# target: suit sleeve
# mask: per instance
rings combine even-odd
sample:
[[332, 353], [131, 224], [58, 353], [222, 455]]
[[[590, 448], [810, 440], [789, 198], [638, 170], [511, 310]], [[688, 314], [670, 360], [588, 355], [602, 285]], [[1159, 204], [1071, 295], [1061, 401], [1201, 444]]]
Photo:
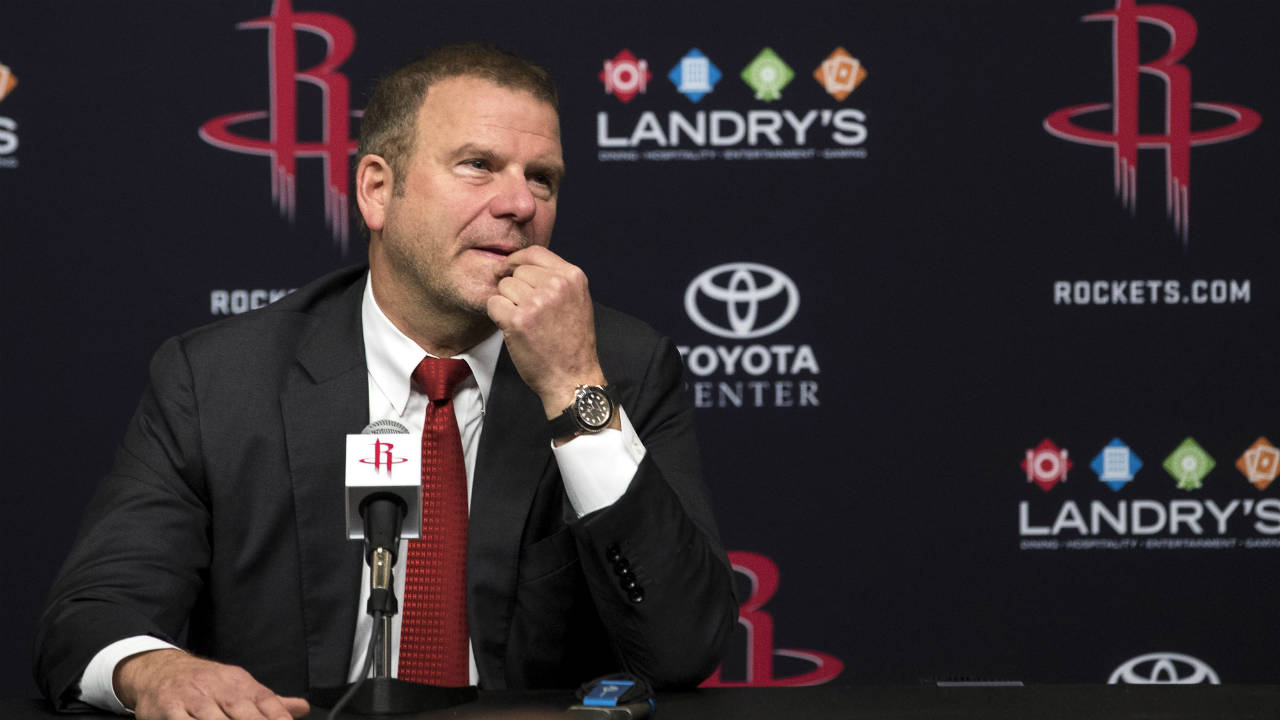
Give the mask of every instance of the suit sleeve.
[[200, 568], [209, 566], [209, 510], [199, 486], [203, 475], [199, 449], [197, 418], [190, 368], [178, 339], [172, 339], [158, 350], [151, 364], [151, 381], [127, 430], [110, 473], [97, 486], [72, 549], [51, 590], [47, 607], [37, 626], [34, 675], [42, 691], [60, 711], [75, 707], [75, 688], [92, 655], [116, 640], [148, 634], [176, 644], [202, 583]]
[[619, 384], [622, 401], [647, 450], [626, 493], [615, 504], [587, 515], [572, 525], [590, 591], [625, 670], [647, 678], [656, 687], [691, 687], [706, 678], [716, 667], [737, 618], [731, 572], [713, 517], [709, 494], [702, 480], [694, 430], [693, 413], [684, 390], [681, 359], [669, 340], [661, 339], [637, 374], [616, 378], [617, 371], [606, 368], [611, 384]]

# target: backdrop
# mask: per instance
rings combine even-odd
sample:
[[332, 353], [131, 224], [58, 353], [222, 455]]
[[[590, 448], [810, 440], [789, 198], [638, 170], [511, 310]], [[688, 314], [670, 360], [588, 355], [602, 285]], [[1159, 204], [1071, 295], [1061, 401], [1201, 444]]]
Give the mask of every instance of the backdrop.
[[743, 625], [715, 684], [891, 683], [950, 680], [1277, 682], [1280, 535], [1277, 398], [1280, 145], [1277, 141], [1280, 6], [1261, 0], [1174, 0], [1165, 6], [1125, 0], [840, 0], [562, 3], [287, 0], [80, 2], [8, 2], [0, 13], [0, 231], [3, 237], [5, 536], [0, 693], [34, 692], [28, 673], [33, 622], [92, 488], [106, 469], [143, 386], [149, 354], [170, 334], [261, 306], [329, 269], [362, 261], [365, 244], [350, 225], [350, 153], [372, 79], [436, 43], [480, 38], [545, 63], [559, 81], [567, 172], [554, 248], [587, 270], [596, 299], [649, 319], [682, 347], [722, 533], [739, 572]]

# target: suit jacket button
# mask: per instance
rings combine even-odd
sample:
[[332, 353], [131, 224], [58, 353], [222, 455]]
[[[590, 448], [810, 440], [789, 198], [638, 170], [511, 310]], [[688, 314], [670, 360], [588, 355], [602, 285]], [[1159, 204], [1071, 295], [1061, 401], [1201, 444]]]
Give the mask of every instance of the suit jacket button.
[[630, 601], [638, 604], [644, 601], [644, 592], [642, 588], [636, 587], [631, 590], [628, 594]]

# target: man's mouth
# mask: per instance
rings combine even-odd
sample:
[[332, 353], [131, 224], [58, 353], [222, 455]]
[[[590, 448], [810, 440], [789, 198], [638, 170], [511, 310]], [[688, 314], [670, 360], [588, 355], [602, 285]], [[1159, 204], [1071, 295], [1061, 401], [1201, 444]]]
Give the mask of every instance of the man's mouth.
[[472, 247], [471, 249], [500, 256], [505, 257], [521, 249], [520, 245], [496, 244], [487, 244]]

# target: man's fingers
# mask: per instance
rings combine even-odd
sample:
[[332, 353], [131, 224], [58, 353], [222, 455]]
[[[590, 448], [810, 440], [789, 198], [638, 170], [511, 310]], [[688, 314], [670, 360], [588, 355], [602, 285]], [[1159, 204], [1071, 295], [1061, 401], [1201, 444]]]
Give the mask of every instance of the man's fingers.
[[136, 698], [137, 720], [291, 720], [308, 714], [309, 706], [303, 698], [282, 698], [256, 680], [243, 668], [202, 659], [180, 651], [165, 650], [142, 654], [125, 661], [118, 670], [120, 685], [127, 697]]
[[[246, 697], [236, 697], [222, 701], [221, 711], [224, 715], [211, 715], [209, 720], [215, 718], [226, 717], [232, 720], [268, 720], [268, 716], [259, 710], [259, 704]], [[198, 720], [206, 720], [202, 715], [197, 714]]]
[[306, 715], [310, 712], [310, 707], [308, 701], [302, 698], [285, 696], [278, 698], [289, 715], [294, 718], [300, 718]]
[[512, 276], [503, 278], [498, 283], [498, 292], [513, 303], [519, 305], [528, 303], [535, 294], [536, 289], [525, 280]]
[[525, 266], [554, 267], [568, 262], [545, 247], [536, 245], [532, 245], [521, 249], [509, 255], [507, 261], [514, 267]]
[[[225, 711], [221, 704], [212, 697], [208, 695], [193, 692], [181, 698], [181, 705], [177, 708], [170, 706], [168, 718], [184, 718], [181, 709], [185, 706], [185, 711], [196, 720], [227, 720], [232, 717]], [[144, 718], [141, 712], [137, 717]], [[242, 720], [240, 717], [234, 720]]]
[[309, 704], [301, 698], [287, 698], [278, 696], [273, 693], [270, 693], [264, 697], [260, 698], [257, 704], [257, 710], [268, 720], [289, 720], [306, 715], [309, 710]]
[[556, 276], [556, 273], [559, 268], [553, 269], [541, 265], [517, 265], [509, 279], [515, 279], [523, 282], [533, 287], [540, 287], [544, 285]]

